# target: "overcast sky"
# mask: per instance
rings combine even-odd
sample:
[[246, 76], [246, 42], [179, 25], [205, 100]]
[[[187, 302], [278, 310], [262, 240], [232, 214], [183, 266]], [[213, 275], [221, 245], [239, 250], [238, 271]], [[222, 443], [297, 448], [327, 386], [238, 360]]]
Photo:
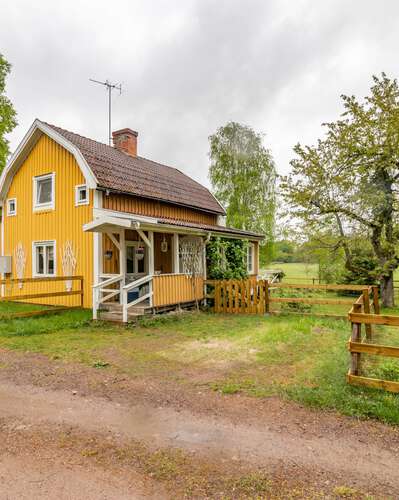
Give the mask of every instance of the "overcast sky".
[[10, 136], [12, 150], [16, 147], [35, 117], [103, 142], [107, 142], [107, 103], [105, 89], [89, 82], [89, 78], [123, 83], [123, 95], [113, 95], [113, 129], [128, 127], [139, 131], [139, 154], [181, 169], [203, 183], [208, 184], [208, 136], [229, 120], [242, 122], [265, 134], [265, 145], [271, 149], [279, 173], [287, 173], [295, 142], [312, 143], [322, 134], [321, 123], [337, 118], [341, 110], [340, 93], [366, 95], [371, 83], [371, 74], [386, 71], [390, 77], [398, 77], [399, 52], [399, 0], [170, 0], [66, 1], [42, 0], [38, 2], [14, 0], [0, 3], [0, 50], [13, 66], [8, 83], [8, 94], [17, 109], [19, 125]]

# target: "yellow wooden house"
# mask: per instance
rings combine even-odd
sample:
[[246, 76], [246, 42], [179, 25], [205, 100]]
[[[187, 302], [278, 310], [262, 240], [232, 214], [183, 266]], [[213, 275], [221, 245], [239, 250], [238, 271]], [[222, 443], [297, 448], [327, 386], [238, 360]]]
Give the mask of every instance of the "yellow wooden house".
[[[252, 276], [258, 273], [259, 245], [262, 235], [226, 227], [223, 223], [225, 211], [209, 190], [178, 170], [141, 157], [137, 155], [137, 132], [127, 128], [113, 133], [114, 147], [106, 145], [36, 119], [7, 165], [0, 178], [0, 201], [2, 208], [1, 233], [1, 258], [3, 278], [10, 278], [14, 288], [10, 295], [26, 294], [22, 284], [23, 278], [32, 278], [30, 292], [40, 292], [47, 284], [43, 278], [78, 275], [83, 277], [83, 306], [93, 309], [93, 316], [127, 321], [131, 316], [176, 306], [183, 306], [204, 298], [204, 280], [206, 276], [205, 246], [212, 236], [248, 240], [248, 271]], [[37, 302], [49, 304], [74, 305], [76, 300], [73, 295], [75, 283], [54, 282], [54, 287], [68, 287], [71, 297], [48, 297]], [[2, 295], [10, 293], [2, 286]]]

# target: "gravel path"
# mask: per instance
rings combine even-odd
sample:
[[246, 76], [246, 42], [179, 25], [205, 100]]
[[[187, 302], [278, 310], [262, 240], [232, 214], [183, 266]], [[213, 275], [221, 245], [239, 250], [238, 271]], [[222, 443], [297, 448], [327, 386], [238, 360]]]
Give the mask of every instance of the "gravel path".
[[[298, 469], [321, 470], [340, 478], [341, 482], [364, 488], [372, 488], [393, 496], [399, 495], [399, 448], [397, 432], [387, 427], [380, 426], [384, 438], [381, 443], [376, 435], [371, 441], [367, 439], [367, 423], [364, 423], [364, 435], [362, 440], [357, 423], [356, 432], [350, 433], [351, 421], [347, 419], [348, 432], [337, 431], [341, 426], [321, 424], [318, 432], [314, 427], [310, 433], [291, 419], [281, 422], [272, 407], [268, 417], [266, 412], [258, 423], [234, 423], [222, 416], [196, 415], [190, 411], [146, 404], [124, 404], [92, 396], [81, 396], [73, 391], [43, 389], [37, 386], [17, 385], [9, 381], [0, 381], [0, 418], [7, 422], [24, 422], [20, 425], [47, 427], [45, 425], [77, 426], [84, 432], [110, 433], [121, 439], [136, 439], [156, 447], [172, 446], [215, 460], [242, 461], [273, 470], [283, 463], [294, 464]], [[54, 498], [134, 498], [144, 494], [139, 483], [134, 486], [99, 476], [81, 467], [76, 470], [62, 467], [62, 456], [56, 458], [49, 463], [10, 455], [0, 458], [0, 484], [4, 491], [11, 491], [8, 498], [24, 498], [23, 493], [27, 480], [38, 498], [52, 498], [45, 493], [51, 489]], [[391, 446], [385, 445], [391, 433]], [[16, 480], [24, 470], [23, 481]]]

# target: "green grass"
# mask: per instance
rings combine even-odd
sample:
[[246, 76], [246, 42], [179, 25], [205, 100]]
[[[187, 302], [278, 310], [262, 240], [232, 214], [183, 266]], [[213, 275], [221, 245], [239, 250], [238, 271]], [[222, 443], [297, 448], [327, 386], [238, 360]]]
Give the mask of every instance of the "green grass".
[[[73, 310], [55, 316], [30, 318], [0, 322], [0, 348], [41, 353], [53, 359], [82, 363], [96, 370], [114, 370], [133, 378], [140, 377], [161, 381], [168, 380], [190, 387], [199, 385], [228, 394], [242, 393], [257, 397], [279, 395], [313, 407], [334, 409], [345, 414], [368, 418], [376, 418], [386, 422], [399, 424], [399, 396], [380, 391], [349, 386], [345, 379], [349, 361], [346, 345], [350, 332], [348, 321], [285, 315], [274, 317], [231, 315], [219, 315], [202, 313], [177, 316], [163, 316], [147, 320], [138, 326], [123, 327], [91, 322], [89, 311]], [[374, 358], [374, 362], [365, 362], [365, 368], [373, 375], [382, 375], [393, 378], [399, 373], [397, 365]], [[399, 345], [399, 329], [380, 330], [378, 340]]]
[[27, 312], [45, 309], [51, 306], [44, 306], [26, 303], [11, 302], [5, 301], [0, 301], [0, 316], [14, 313], [23, 312]]

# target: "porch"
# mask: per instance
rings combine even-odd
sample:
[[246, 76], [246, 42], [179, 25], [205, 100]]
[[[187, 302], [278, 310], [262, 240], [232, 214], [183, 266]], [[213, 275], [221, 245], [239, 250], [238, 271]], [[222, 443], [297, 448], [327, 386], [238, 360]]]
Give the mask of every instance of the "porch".
[[204, 299], [204, 281], [206, 277], [206, 256], [205, 251], [206, 237], [193, 233], [173, 231], [158, 224], [149, 225], [137, 220], [115, 217], [101, 217], [84, 226], [84, 231], [94, 232], [95, 278], [93, 288], [93, 318], [127, 322], [147, 313], [191, 305]]

